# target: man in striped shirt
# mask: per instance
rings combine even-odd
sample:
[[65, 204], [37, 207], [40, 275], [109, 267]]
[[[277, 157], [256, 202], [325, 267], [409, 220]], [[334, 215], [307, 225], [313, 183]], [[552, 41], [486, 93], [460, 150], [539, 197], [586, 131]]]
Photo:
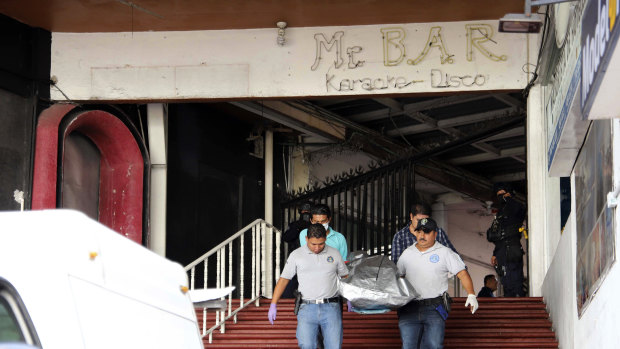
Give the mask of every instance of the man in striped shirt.
[[[425, 218], [429, 218], [432, 212], [430, 205], [424, 202], [413, 203], [410, 210], [410, 223], [395, 234], [391, 247], [392, 261], [396, 263], [405, 249], [412, 245], [417, 241], [414, 233], [414, 229], [417, 225], [419, 220]], [[439, 228], [437, 233], [436, 241], [452, 250], [458, 254], [458, 252], [450, 241], [445, 231], [441, 228]]]

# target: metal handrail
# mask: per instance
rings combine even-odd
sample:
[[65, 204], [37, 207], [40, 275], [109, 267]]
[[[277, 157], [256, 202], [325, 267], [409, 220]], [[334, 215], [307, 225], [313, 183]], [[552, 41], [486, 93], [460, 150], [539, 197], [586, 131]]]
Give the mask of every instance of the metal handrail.
[[[239, 307], [232, 311], [232, 293], [228, 295], [228, 315], [225, 310], [215, 312], [215, 325], [207, 329], [207, 309], [203, 307], [202, 337], [209, 336], [209, 343], [212, 343], [212, 333], [219, 328], [221, 333], [225, 333], [225, 325], [227, 320], [232, 318], [235, 324], [237, 320], [237, 312], [254, 302], [256, 306], [260, 306], [260, 297], [265, 296], [269, 298], [273, 289], [274, 281], [279, 278], [280, 270], [280, 243], [281, 231], [262, 219], [257, 219], [216, 246], [186, 266], [185, 271], [190, 273], [190, 289], [195, 289], [196, 281], [196, 267], [203, 264], [203, 287], [208, 288], [209, 284], [215, 283], [216, 288], [233, 286], [233, 271], [237, 272], [239, 285], [235, 285], [239, 298]], [[245, 243], [246, 233], [251, 236], [251, 250], [252, 255], [249, 261], [245, 258]], [[209, 279], [209, 257], [215, 257], [215, 278]], [[246, 283], [251, 285], [250, 301], [244, 302], [244, 295]], [[233, 259], [235, 253], [239, 262], [236, 266]], [[239, 242], [234, 248], [235, 242]]]
[[206, 258], [214, 254], [217, 250], [231, 242], [251, 228], [255, 225], [260, 222], [264, 222], [269, 228], [273, 228], [277, 230], [274, 226], [260, 218], [254, 221], [227, 239], [198, 258], [186, 266], [185, 265], [185, 270], [187, 271], [201, 262]]

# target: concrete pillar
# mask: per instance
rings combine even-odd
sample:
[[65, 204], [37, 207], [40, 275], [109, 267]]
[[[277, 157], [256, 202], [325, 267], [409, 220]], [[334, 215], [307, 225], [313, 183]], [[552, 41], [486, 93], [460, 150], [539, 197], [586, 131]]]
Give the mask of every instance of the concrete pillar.
[[265, 208], [265, 215], [264, 219], [269, 223], [273, 224], [273, 131], [269, 130], [266, 130], [265, 133], [264, 157], [265, 161], [265, 202], [264, 200]]
[[548, 162], [547, 123], [544, 117], [541, 85], [536, 84], [530, 91], [527, 103], [527, 152], [528, 194], [528, 234], [529, 296], [542, 296], [542, 285], [557, 243], [560, 229], [560, 190], [559, 177], [548, 177]]
[[150, 235], [149, 248], [156, 253], [165, 257], [166, 249], [166, 207], [167, 185], [167, 116], [164, 110], [164, 105], [157, 103], [147, 105], [147, 120], [149, 140], [149, 152], [151, 165], [150, 172]]
[[527, 102], [527, 147], [528, 199], [528, 230], [529, 236], [528, 251], [529, 273], [529, 296], [542, 296], [541, 289], [545, 272], [544, 250], [545, 216], [545, 195], [539, 195], [545, 192], [545, 178], [547, 174], [546, 155], [546, 127], [543, 115], [541, 86], [537, 84], [531, 88]]
[[[273, 225], [273, 130], [265, 130], [265, 136], [264, 150], [265, 170], [264, 176], [265, 178], [265, 197], [264, 201], [265, 211], [265, 221]], [[265, 277], [266, 283], [264, 293], [267, 298], [271, 298], [274, 284], [273, 262], [273, 258], [267, 258], [265, 265]], [[272, 229], [266, 229], [265, 241], [267, 242], [264, 252], [266, 256], [270, 256], [274, 255], [273, 248], [273, 233]]]

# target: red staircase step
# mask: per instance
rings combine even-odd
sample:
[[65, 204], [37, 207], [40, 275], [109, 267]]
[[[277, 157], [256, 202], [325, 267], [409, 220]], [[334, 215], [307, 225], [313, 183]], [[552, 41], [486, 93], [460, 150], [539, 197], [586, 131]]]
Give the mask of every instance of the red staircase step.
[[[482, 349], [501, 348], [558, 348], [558, 344], [544, 303], [540, 297], [530, 298], [488, 298], [479, 299], [480, 309], [473, 316], [464, 305], [465, 297], [456, 297], [454, 301], [452, 310], [446, 324], [444, 349], [459, 349], [478, 348]], [[252, 304], [238, 313], [236, 324], [231, 321], [226, 324], [226, 333], [221, 333], [217, 329], [213, 334], [213, 343], [208, 343], [208, 337], [205, 337], [205, 348], [247, 349], [252, 348], [298, 348], [295, 336], [297, 323], [293, 310], [293, 299], [282, 299], [278, 305], [278, 316], [275, 325], [271, 325], [267, 319], [269, 300], [262, 299], [258, 308]], [[343, 316], [343, 348], [400, 348], [401, 344], [396, 311], [392, 311], [384, 314], [368, 315], [346, 312], [346, 307]], [[207, 326], [211, 327], [215, 322], [215, 313], [208, 312], [207, 317]], [[203, 316], [202, 310], [197, 310], [196, 314], [200, 324]], [[233, 310], [239, 305], [239, 299], [232, 300]]]

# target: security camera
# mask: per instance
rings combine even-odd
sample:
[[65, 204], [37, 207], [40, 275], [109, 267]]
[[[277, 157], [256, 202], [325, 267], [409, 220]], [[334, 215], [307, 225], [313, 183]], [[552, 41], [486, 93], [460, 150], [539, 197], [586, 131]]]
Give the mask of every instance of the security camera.
[[543, 17], [539, 14], [531, 14], [529, 17], [524, 14], [512, 14], [507, 14], [499, 20], [499, 32], [518, 33], [538, 33], [543, 23]]

